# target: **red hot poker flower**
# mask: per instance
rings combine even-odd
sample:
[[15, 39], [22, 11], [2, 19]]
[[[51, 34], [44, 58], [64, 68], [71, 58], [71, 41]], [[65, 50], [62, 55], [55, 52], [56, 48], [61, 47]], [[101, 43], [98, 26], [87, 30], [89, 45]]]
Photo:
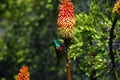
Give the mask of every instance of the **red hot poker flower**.
[[20, 73], [18, 75], [17, 80], [30, 80], [29, 77], [28, 67], [27, 66], [23, 66], [20, 70]]
[[120, 15], [120, 0], [118, 0], [116, 4], [114, 5], [113, 12], [119, 15]]
[[63, 0], [60, 5], [59, 10], [58, 18], [57, 22], [58, 26], [59, 36], [63, 38], [71, 38], [73, 36], [74, 32], [75, 21], [74, 12], [74, 6], [71, 1], [72, 0]]

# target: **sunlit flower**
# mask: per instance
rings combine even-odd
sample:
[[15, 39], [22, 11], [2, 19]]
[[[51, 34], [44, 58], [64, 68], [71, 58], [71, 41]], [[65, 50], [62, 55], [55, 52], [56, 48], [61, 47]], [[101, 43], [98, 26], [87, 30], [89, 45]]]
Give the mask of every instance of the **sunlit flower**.
[[120, 15], [120, 0], [118, 0], [116, 4], [114, 5], [113, 12], [119, 15]]
[[20, 70], [20, 74], [19, 72], [18, 75], [17, 80], [29, 80], [29, 76], [28, 67], [27, 66], [23, 66]]
[[58, 21], [57, 19], [58, 29], [58, 33], [60, 37], [65, 38], [71, 38], [73, 36], [74, 32], [75, 21], [74, 12], [74, 6], [71, 1], [72, 0], [63, 0], [60, 5], [59, 8]]

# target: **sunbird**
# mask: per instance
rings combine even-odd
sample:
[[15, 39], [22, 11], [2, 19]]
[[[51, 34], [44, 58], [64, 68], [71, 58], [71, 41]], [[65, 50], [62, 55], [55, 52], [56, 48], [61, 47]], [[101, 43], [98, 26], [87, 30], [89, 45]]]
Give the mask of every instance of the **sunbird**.
[[56, 66], [58, 66], [61, 58], [63, 57], [63, 51], [64, 53], [63, 49], [64, 50], [62, 45], [61, 45], [55, 38], [52, 42], [54, 46], [56, 52], [57, 64]]

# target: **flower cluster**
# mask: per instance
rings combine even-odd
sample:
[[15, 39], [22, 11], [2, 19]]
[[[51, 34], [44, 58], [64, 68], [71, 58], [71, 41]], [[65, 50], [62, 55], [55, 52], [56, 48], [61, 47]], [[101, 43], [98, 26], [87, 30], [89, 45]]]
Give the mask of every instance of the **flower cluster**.
[[20, 70], [20, 73], [18, 75], [17, 80], [31, 80], [29, 78], [28, 67], [27, 66], [23, 66]]
[[58, 28], [58, 32], [60, 37], [65, 38], [71, 38], [73, 36], [74, 32], [75, 21], [74, 12], [74, 6], [71, 1], [72, 0], [63, 0], [60, 5], [59, 8], [58, 21], [57, 19]]
[[119, 15], [120, 15], [120, 0], [118, 0], [118, 2], [114, 5], [113, 12]]

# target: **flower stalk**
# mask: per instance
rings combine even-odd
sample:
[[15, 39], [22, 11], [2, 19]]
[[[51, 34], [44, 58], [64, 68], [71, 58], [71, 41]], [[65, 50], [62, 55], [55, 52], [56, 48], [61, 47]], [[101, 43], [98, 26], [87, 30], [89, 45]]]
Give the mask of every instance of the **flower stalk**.
[[67, 65], [66, 63], [67, 73], [67, 80], [71, 80], [71, 68], [70, 61], [69, 48], [71, 39], [64, 39], [65, 44], [66, 48], [66, 57]]
[[109, 43], [109, 47], [110, 51], [109, 51], [112, 64], [112, 69], [113, 69], [116, 80], [119, 80], [117, 71], [116, 66], [115, 58], [113, 50], [113, 39], [115, 26], [117, 21], [117, 17], [115, 17], [111, 28], [110, 33]]
[[112, 69], [114, 72], [115, 80], [119, 80], [117, 69], [116, 65], [115, 56], [113, 50], [113, 42], [114, 32], [115, 26], [117, 22], [118, 18], [120, 15], [120, 0], [118, 0], [116, 4], [114, 6], [113, 11], [116, 15], [112, 24], [112, 26], [110, 32], [109, 45], [109, 52], [111, 60], [112, 65]]

